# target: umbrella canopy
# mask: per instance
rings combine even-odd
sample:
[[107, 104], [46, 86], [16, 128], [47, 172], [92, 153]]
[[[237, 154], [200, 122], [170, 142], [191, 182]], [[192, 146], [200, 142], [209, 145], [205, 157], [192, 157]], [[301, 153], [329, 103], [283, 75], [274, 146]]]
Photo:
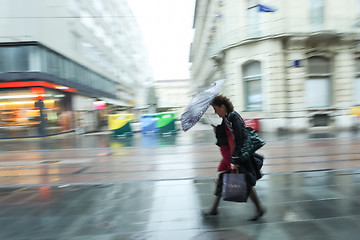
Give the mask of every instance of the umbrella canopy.
[[207, 110], [215, 96], [219, 93], [221, 88], [225, 81], [225, 79], [223, 79], [215, 82], [211, 84], [211, 85], [208, 89], [204, 91], [199, 93], [193, 97], [190, 103], [185, 110], [181, 116], [181, 123], [183, 131], [187, 131], [188, 130], [196, 124]]

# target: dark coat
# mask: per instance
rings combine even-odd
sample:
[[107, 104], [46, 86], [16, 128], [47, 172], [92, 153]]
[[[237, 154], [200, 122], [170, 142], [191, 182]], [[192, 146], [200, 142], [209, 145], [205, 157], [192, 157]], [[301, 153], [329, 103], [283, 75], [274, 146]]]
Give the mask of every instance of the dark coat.
[[259, 166], [259, 160], [262, 164], [263, 158], [261, 155], [255, 154], [250, 160], [250, 161], [238, 163], [239, 162], [233, 162], [233, 159], [237, 158], [241, 153], [241, 149], [244, 143], [244, 136], [243, 129], [245, 128], [245, 124], [241, 116], [235, 111], [234, 111], [226, 115], [226, 117], [229, 123], [234, 136], [234, 148], [232, 154], [232, 163], [239, 165], [239, 171], [245, 173], [247, 177], [248, 184], [255, 186], [257, 180], [262, 177]]

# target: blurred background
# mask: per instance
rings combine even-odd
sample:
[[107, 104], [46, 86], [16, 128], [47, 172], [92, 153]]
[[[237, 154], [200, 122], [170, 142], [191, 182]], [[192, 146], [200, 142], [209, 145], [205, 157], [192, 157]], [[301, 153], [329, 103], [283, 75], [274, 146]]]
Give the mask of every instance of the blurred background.
[[[205, 89], [214, 81], [225, 78], [226, 82], [221, 91], [233, 101], [235, 108], [255, 130], [266, 132], [329, 131], [358, 129], [360, 110], [360, 0], [349, 0], [344, 3], [334, 0], [289, 1], [285, 0], [185, 0], [172, 5], [168, 1], [122, 0], [1, 0], [0, 19], [0, 138], [46, 136], [74, 131], [80, 134], [101, 131], [113, 131], [120, 135], [136, 131], [173, 133], [179, 130], [178, 121], [182, 112], [195, 94]], [[214, 122], [215, 117], [211, 108], [203, 122]]]

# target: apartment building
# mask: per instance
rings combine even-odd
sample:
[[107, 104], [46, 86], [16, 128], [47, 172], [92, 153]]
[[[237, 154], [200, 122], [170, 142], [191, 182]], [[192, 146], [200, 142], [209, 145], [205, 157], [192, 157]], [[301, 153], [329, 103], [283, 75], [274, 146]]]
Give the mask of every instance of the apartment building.
[[[106, 118], [106, 114], [115, 107], [132, 108], [145, 105], [146, 100], [145, 96], [146, 88], [152, 84], [152, 74], [147, 58], [145, 46], [137, 23], [126, 0], [2, 0], [0, 11], [0, 109], [1, 113], [0, 126], [3, 130], [0, 137], [9, 135], [20, 136], [46, 135], [75, 129], [81, 127], [88, 131], [94, 131]], [[23, 130], [16, 131], [10, 130], [18, 128]]]
[[360, 44], [360, 1], [356, 0], [341, 1], [333, 0], [308, 0], [304, 1], [286, 0], [197, 0], [193, 26], [195, 30], [190, 59], [192, 63], [191, 76], [195, 92], [214, 81], [226, 77], [226, 82], [221, 92], [226, 95], [233, 101], [235, 109], [245, 118], [259, 119], [261, 131], [276, 131], [284, 129], [295, 131], [329, 129], [327, 130], [348, 129], [358, 122], [355, 116], [350, 115], [350, 108], [360, 104]]

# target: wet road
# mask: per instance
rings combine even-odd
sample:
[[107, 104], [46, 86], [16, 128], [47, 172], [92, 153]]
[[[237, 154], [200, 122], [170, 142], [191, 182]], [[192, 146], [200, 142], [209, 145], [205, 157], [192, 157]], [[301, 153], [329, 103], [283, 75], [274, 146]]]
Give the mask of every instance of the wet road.
[[0, 162], [0, 223], [2, 227], [0, 239], [147, 239], [151, 240], [224, 239], [340, 239], [356, 239], [360, 231], [360, 137], [353, 133], [339, 133], [335, 136], [328, 135], [314, 136], [309, 134], [280, 136], [274, 135], [262, 135], [268, 143], [260, 151], [266, 158], [263, 169], [265, 176], [256, 184], [257, 191], [267, 210], [266, 216], [259, 222], [246, 221], [253, 213], [252, 203], [241, 203], [221, 202], [218, 216], [207, 219], [202, 218], [199, 213], [210, 206], [214, 187], [213, 177], [221, 157], [212, 132], [208, 129], [197, 129], [193, 131], [168, 137], [136, 134], [133, 138], [117, 139], [106, 134], [72, 135], [33, 140], [0, 141]]

